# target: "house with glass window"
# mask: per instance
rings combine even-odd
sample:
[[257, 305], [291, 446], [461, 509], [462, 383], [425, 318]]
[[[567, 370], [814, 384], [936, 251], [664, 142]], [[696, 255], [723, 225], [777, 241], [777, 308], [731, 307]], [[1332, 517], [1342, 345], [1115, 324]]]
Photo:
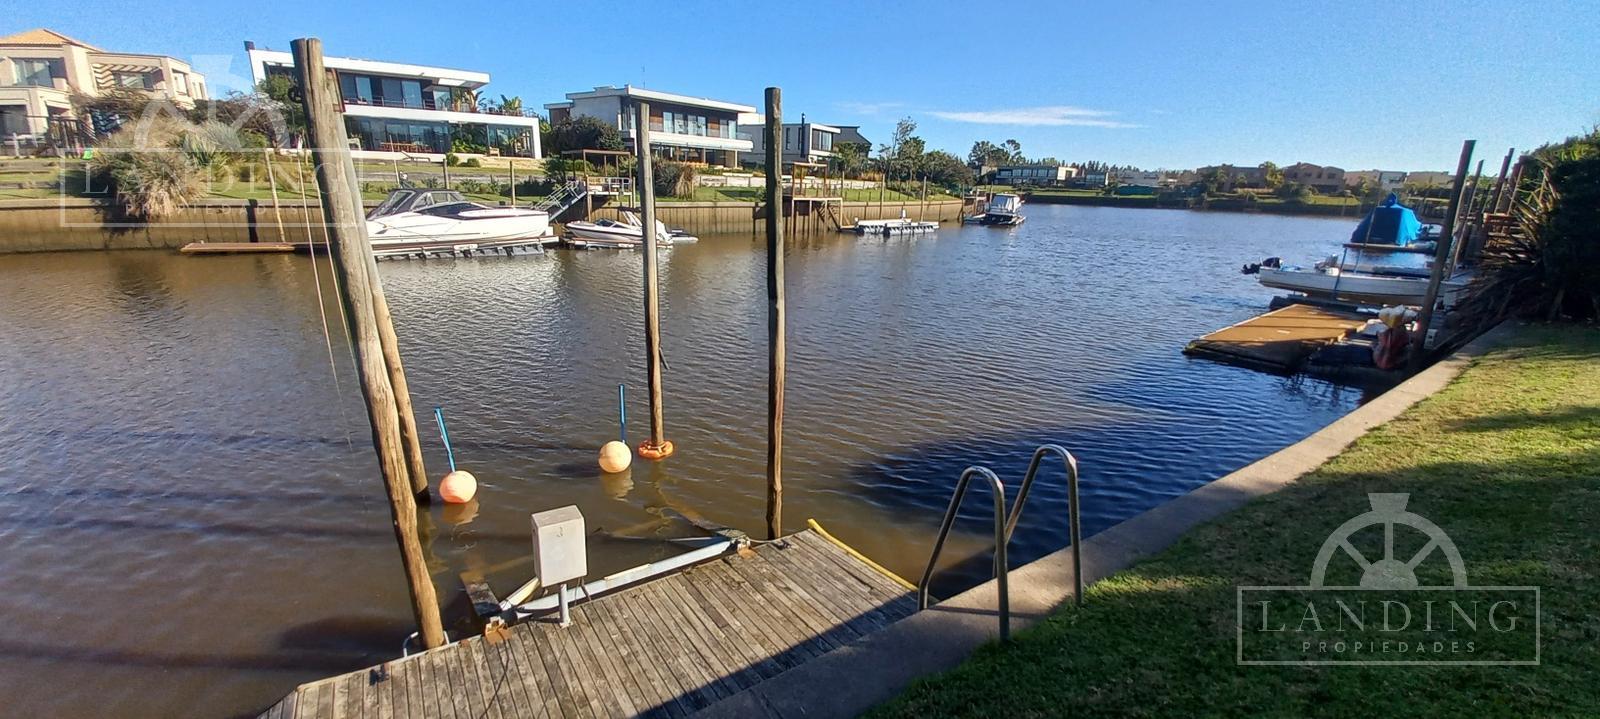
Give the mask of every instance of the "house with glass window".
[[[491, 76], [482, 72], [391, 62], [327, 56], [323, 63], [336, 74], [349, 138], [356, 156], [371, 159], [397, 159], [420, 156], [435, 160], [448, 154], [540, 158], [539, 117], [530, 111], [479, 100]], [[244, 43], [256, 84], [270, 77], [283, 77], [297, 83], [292, 53], [255, 47], [253, 42]]]
[[134, 91], [170, 101], [180, 109], [192, 109], [195, 101], [207, 98], [204, 77], [184, 62], [168, 56], [107, 51], [42, 27], [0, 38], [0, 136], [9, 141], [14, 135], [35, 140], [60, 129], [60, 125], [79, 123], [70, 100], [75, 93], [94, 97], [118, 90]]
[[[784, 123], [783, 128], [783, 146], [781, 158], [782, 163], [804, 163], [827, 164], [834, 155], [835, 142], [842, 132], [841, 128], [807, 121], [802, 113], [800, 123]], [[764, 115], [753, 115], [741, 130], [741, 135], [751, 141], [752, 148], [745, 164], [760, 166], [765, 165]]]
[[731, 167], [739, 166], [739, 153], [752, 151], [752, 141], [740, 136], [738, 117], [742, 114], [755, 112], [756, 108], [740, 104], [636, 88], [630, 85], [619, 88], [607, 86], [598, 87], [591, 91], [568, 93], [565, 101], [545, 105], [552, 124], [579, 117], [593, 117], [617, 127], [627, 142], [633, 142], [633, 106], [642, 99], [650, 104], [650, 148], [654, 156], [670, 160]]

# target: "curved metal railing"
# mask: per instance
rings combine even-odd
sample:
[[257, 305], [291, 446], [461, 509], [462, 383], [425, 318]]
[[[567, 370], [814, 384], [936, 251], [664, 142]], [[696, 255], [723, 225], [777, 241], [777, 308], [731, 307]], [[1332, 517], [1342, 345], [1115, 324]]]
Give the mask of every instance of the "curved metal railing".
[[994, 564], [999, 600], [999, 634], [1002, 641], [1008, 641], [1010, 620], [1008, 582], [1008, 567], [1006, 552], [1009, 535], [1007, 528], [1007, 514], [1005, 506], [1005, 490], [1002, 482], [991, 470], [977, 465], [965, 469], [959, 480], [942, 523], [927, 566], [919, 583], [918, 597], [919, 611], [929, 606], [929, 586], [932, 575], [961, 503], [974, 475], [982, 475], [991, 485], [994, 503], [994, 529], [995, 535]]
[[1067, 450], [1057, 444], [1045, 444], [1036, 449], [1024, 478], [1019, 488], [1005, 526], [1004, 541], [1009, 543], [1019, 519], [1025, 502], [1045, 455], [1053, 453], [1061, 456], [1067, 473], [1069, 509], [1069, 527], [1074, 571], [1075, 601], [1080, 607], [1083, 602], [1083, 584], [1081, 554], [1081, 534], [1078, 483], [1079, 474], [1076, 458]]

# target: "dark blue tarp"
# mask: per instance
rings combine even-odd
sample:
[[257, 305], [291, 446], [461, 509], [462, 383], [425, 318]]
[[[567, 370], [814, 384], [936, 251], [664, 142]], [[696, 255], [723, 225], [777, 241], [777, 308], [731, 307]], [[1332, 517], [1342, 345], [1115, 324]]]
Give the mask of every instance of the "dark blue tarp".
[[1413, 210], [1400, 204], [1395, 193], [1390, 193], [1384, 201], [1363, 219], [1351, 236], [1351, 242], [1357, 243], [1407, 245], [1413, 243], [1421, 232], [1422, 224], [1416, 217]]

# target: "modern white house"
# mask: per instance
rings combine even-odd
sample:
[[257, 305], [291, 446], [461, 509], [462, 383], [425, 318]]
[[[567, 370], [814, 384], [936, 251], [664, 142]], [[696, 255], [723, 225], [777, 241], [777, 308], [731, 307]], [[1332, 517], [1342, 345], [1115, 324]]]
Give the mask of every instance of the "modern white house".
[[35, 141], [83, 119], [74, 114], [72, 95], [97, 96], [120, 90], [133, 91], [170, 101], [179, 109], [192, 109], [196, 100], [207, 99], [205, 79], [184, 62], [168, 56], [107, 51], [42, 27], [0, 38], [0, 134], [8, 142], [15, 136]]
[[1077, 168], [1069, 165], [1043, 164], [1024, 164], [1020, 165], [1000, 165], [993, 170], [994, 182], [1002, 184], [1051, 186], [1063, 184], [1073, 180], [1077, 173]]
[[617, 128], [628, 142], [633, 142], [633, 105], [641, 100], [649, 103], [650, 148], [654, 156], [670, 160], [734, 167], [739, 167], [739, 153], [752, 151], [752, 141], [739, 135], [739, 115], [756, 112], [756, 108], [740, 104], [644, 89], [626, 85], [622, 87], [601, 86], [591, 91], [567, 93], [565, 101], [545, 105], [552, 124], [579, 117], [594, 117]]
[[[508, 110], [478, 101], [479, 92], [491, 81], [488, 73], [439, 67], [329, 56], [323, 60], [338, 78], [347, 129], [356, 157], [385, 159], [422, 156], [433, 160], [449, 152], [460, 154], [541, 158], [538, 116], [529, 110]], [[245, 45], [255, 83], [276, 75], [295, 79], [292, 53], [259, 48], [247, 41]]]
[[1160, 171], [1142, 170], [1135, 168], [1122, 168], [1115, 172], [1114, 178], [1119, 185], [1130, 186], [1162, 187], [1170, 182], [1165, 173]]
[[[783, 144], [781, 162], [788, 163], [795, 162], [825, 164], [834, 156], [835, 143], [842, 132], [841, 128], [807, 121], [802, 113], [800, 123], [784, 123], [783, 128]], [[764, 165], [766, 156], [764, 128], [765, 116], [754, 114], [741, 121], [740, 136], [750, 141], [752, 145], [749, 156], [744, 159], [747, 164]]]

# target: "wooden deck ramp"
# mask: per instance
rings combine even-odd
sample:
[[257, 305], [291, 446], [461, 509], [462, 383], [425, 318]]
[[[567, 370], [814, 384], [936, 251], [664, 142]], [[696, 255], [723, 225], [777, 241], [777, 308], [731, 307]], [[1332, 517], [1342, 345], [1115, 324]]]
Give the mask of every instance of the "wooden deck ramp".
[[573, 625], [563, 629], [551, 621], [527, 621], [511, 628], [508, 639], [493, 643], [480, 636], [355, 672], [304, 684], [260, 715], [267, 719], [357, 718], [406, 719], [432, 717], [509, 719], [513, 717], [683, 717], [910, 615], [917, 608], [913, 592], [812, 530], [805, 531], [572, 607]]
[[1365, 324], [1367, 319], [1355, 313], [1303, 304], [1293, 304], [1258, 316], [1206, 335], [1191, 342], [1184, 350], [1185, 354], [1197, 355], [1281, 371], [1293, 370], [1320, 347], [1342, 339]]

